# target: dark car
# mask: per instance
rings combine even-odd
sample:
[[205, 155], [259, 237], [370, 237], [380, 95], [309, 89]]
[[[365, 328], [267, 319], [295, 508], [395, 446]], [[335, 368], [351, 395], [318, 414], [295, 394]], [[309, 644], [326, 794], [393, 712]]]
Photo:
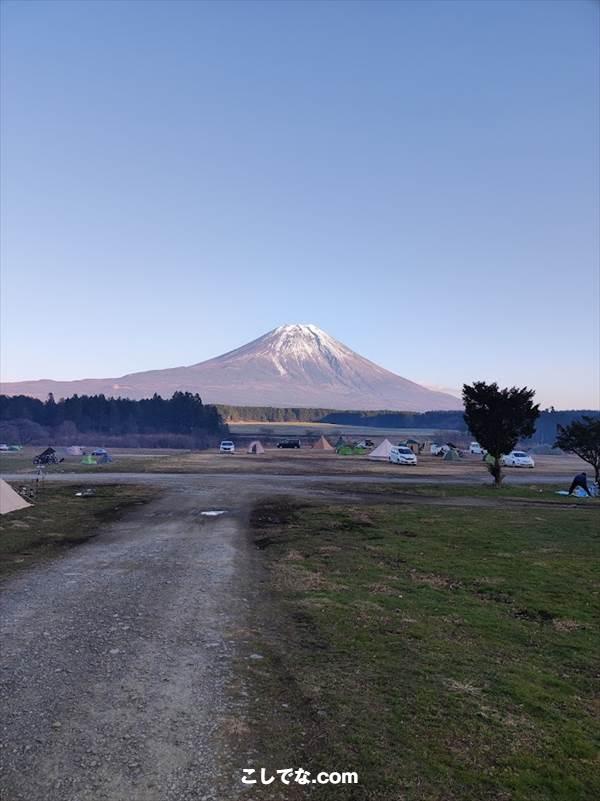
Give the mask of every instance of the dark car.
[[277, 444], [277, 448], [294, 449], [300, 449], [301, 444], [299, 439], [285, 439], [287, 440], [282, 440]]

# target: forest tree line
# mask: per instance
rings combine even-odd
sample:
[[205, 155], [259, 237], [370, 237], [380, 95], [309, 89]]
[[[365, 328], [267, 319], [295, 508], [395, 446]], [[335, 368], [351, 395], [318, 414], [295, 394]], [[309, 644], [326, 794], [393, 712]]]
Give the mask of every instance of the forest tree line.
[[225, 421], [230, 422], [300, 423], [304, 422], [377, 427], [416, 428], [433, 428], [459, 430], [466, 430], [462, 413], [458, 411], [444, 411], [417, 413], [413, 412], [375, 411], [344, 411], [321, 408], [235, 406], [227, 405], [216, 406]]
[[[82, 443], [101, 434], [105, 442], [124, 446], [169, 447], [204, 447], [214, 444], [220, 436], [228, 432], [225, 422], [254, 422], [267, 423], [304, 422], [391, 428], [433, 429], [468, 433], [462, 411], [396, 412], [387, 410], [371, 411], [343, 411], [319, 408], [215, 405], [205, 405], [198, 394], [177, 391], [169, 400], [158, 395], [137, 401], [124, 398], [108, 398], [103, 395], [89, 396], [74, 396], [56, 401], [51, 394], [45, 402], [28, 396], [0, 396], [0, 442], [22, 444], [54, 441], [59, 444]], [[578, 410], [556, 411], [552, 408], [542, 411], [536, 425], [536, 431], [530, 442], [551, 445], [555, 439], [558, 425], [565, 426], [584, 415], [600, 417], [598, 410]]]
[[152, 398], [137, 400], [122, 398], [108, 398], [101, 394], [93, 396], [77, 395], [56, 401], [51, 394], [45, 402], [24, 395], [16, 396], [0, 395], [0, 441], [15, 444], [40, 443], [51, 440], [61, 444], [84, 442], [87, 435], [102, 436], [103, 440], [110, 443], [167, 447], [199, 447], [211, 443], [228, 430], [215, 405], [204, 405], [199, 395], [186, 392], [176, 392], [169, 400], [155, 394]]

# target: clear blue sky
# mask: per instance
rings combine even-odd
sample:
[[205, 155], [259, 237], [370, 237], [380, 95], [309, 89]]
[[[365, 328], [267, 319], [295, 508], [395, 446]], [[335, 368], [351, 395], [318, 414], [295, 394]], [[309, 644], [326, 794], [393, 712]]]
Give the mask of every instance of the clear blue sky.
[[235, 347], [284, 322], [313, 322], [369, 358], [409, 378], [447, 388], [478, 378], [535, 387], [542, 405], [599, 407], [599, 5], [594, 0], [485, 2], [144, 2], [11, 2], [3, 2], [2, 125], [2, 366], [4, 379], [101, 377], [197, 362]]

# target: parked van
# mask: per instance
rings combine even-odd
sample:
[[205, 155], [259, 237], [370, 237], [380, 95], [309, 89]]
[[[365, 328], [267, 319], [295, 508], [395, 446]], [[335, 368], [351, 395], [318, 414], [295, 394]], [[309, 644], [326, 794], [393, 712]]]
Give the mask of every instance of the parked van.
[[480, 455], [482, 456], [486, 454], [486, 451], [476, 442], [471, 442], [469, 448], [469, 453], [476, 455]]
[[408, 446], [399, 445], [397, 446], [392, 446], [390, 452], [389, 461], [396, 464], [411, 465], [417, 465], [417, 457]]

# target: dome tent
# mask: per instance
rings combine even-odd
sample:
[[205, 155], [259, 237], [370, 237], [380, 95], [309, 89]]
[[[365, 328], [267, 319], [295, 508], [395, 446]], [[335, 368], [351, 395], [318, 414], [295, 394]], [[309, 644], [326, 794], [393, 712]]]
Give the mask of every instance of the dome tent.
[[257, 454], [263, 454], [265, 450], [260, 441], [254, 440], [249, 444], [247, 451], [248, 453]]
[[443, 461], [451, 461], [460, 460], [460, 455], [458, 451], [451, 448], [447, 450], [443, 457]]

